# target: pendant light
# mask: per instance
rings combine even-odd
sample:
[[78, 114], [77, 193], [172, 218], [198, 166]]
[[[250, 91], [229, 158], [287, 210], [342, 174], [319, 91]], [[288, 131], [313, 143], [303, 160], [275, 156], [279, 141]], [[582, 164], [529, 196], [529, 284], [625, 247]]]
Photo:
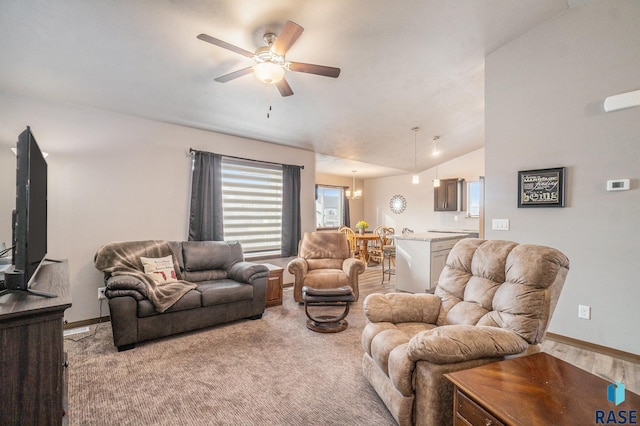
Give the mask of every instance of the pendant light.
[[419, 127], [414, 127], [411, 129], [413, 133], [414, 131], [414, 171], [416, 171], [416, 173], [413, 174], [412, 179], [412, 184], [419, 184], [420, 180], [420, 177], [418, 173], [417, 175], [417, 133], [419, 131]]
[[[435, 172], [435, 178], [433, 181], [433, 186], [436, 187], [440, 187], [440, 180], [438, 177], [438, 163], [436, 163]], [[438, 156], [440, 153], [437, 146], [437, 141], [439, 140], [439, 136], [434, 136], [434, 148], [432, 152], [432, 156]]]
[[352, 199], [357, 199], [361, 198], [362, 194], [362, 190], [356, 190], [355, 178], [356, 170], [352, 170], [353, 175], [352, 186], [350, 190], [346, 190], [345, 193], [347, 198]]

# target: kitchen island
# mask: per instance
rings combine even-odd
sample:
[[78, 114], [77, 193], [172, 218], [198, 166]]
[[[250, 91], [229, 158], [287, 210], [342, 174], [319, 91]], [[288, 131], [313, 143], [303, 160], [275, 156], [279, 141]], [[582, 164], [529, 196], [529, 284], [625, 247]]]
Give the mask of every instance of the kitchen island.
[[444, 267], [446, 259], [451, 249], [460, 240], [470, 236], [466, 233], [448, 233], [429, 232], [425, 233], [411, 233], [394, 236], [396, 248], [396, 290], [414, 293], [428, 292], [436, 287], [441, 272]]

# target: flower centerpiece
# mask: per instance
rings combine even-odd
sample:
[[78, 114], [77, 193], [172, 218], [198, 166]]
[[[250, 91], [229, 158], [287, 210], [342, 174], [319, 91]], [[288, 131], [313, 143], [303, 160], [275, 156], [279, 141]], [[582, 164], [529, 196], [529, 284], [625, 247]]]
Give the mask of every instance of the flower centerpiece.
[[356, 229], [357, 227], [362, 235], [369, 226], [369, 224], [365, 221], [361, 220], [356, 225]]

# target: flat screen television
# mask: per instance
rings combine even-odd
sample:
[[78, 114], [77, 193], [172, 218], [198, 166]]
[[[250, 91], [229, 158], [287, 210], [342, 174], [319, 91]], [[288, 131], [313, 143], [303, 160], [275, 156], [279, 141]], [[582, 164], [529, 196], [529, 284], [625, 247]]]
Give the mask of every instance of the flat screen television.
[[22, 291], [41, 296], [52, 297], [57, 296], [30, 289], [34, 286], [36, 273], [44, 261], [47, 253], [47, 164], [29, 126], [19, 136], [17, 144], [16, 195], [16, 207], [12, 216], [13, 237], [12, 264], [5, 272], [5, 292]]

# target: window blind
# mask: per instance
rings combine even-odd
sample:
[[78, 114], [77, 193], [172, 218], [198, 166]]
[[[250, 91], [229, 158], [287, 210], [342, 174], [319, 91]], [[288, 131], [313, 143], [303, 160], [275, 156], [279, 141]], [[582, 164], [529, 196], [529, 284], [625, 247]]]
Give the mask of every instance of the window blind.
[[222, 157], [222, 188], [224, 240], [238, 240], [242, 245], [244, 253], [250, 255], [279, 255], [281, 251], [282, 217], [282, 190], [283, 184], [282, 169], [280, 165], [267, 164]]

